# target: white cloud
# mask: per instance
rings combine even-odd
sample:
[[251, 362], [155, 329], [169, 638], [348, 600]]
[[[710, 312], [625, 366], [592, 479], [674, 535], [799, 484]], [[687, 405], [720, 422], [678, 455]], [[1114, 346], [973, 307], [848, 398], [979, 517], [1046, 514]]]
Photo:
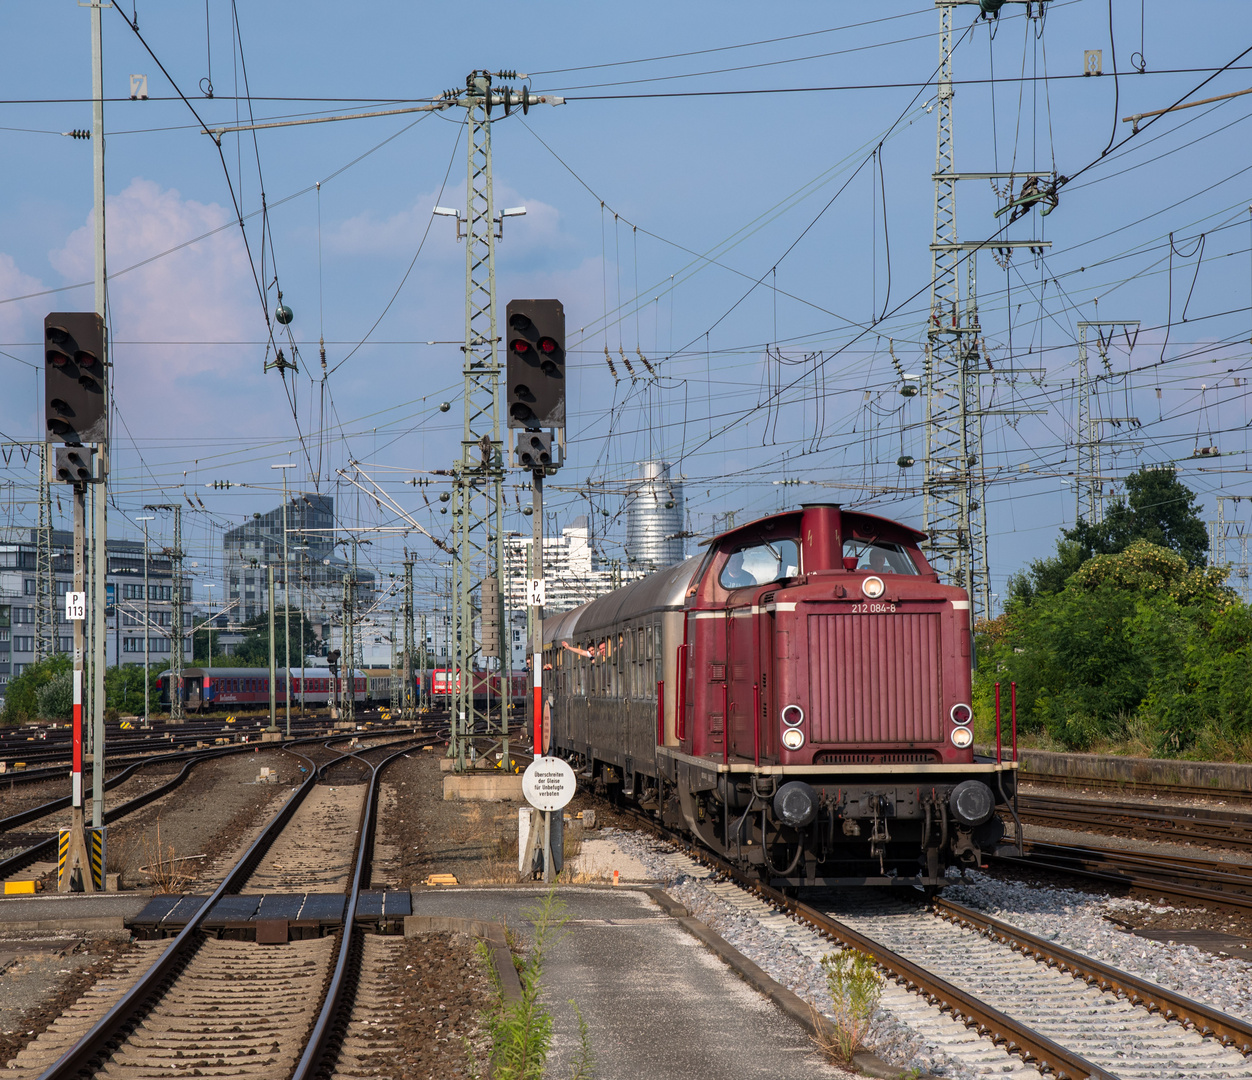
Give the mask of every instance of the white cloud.
[[[248, 259], [229, 212], [217, 204], [184, 199], [177, 190], [137, 177], [122, 192], [109, 198], [106, 205], [107, 253], [115, 400], [136, 437], [162, 432], [183, 434], [221, 425], [237, 430], [260, 418], [260, 405], [241, 391], [260, 378], [262, 348], [226, 344], [263, 337], [263, 325]], [[89, 280], [93, 272], [94, 213], [48, 258], [68, 282]], [[212, 234], [178, 249], [182, 243]]]
[[[420, 194], [412, 205], [383, 218], [369, 209], [343, 221], [328, 235], [326, 247], [334, 253], [353, 256], [413, 255], [430, 221], [431, 226], [424, 254], [431, 259], [465, 258], [456, 239], [456, 224], [453, 218], [438, 218], [431, 222], [432, 212], [436, 204], [457, 209], [464, 216], [466, 202], [465, 186]], [[559, 212], [553, 205], [527, 197], [508, 185], [497, 182], [493, 194], [496, 213], [506, 208], [525, 206], [526, 216], [509, 218], [505, 223], [504, 240], [512, 257], [527, 256], [571, 247], [572, 238], [563, 232]]]

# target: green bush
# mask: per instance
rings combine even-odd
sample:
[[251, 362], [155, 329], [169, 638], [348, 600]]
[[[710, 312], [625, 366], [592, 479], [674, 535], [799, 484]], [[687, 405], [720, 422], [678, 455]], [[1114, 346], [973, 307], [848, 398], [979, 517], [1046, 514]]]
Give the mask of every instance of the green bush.
[[4, 710], [1, 718], [4, 724], [19, 724], [31, 722], [39, 718], [40, 713], [38, 699], [39, 690], [58, 674], [72, 671], [72, 660], [67, 654], [57, 654], [46, 660], [26, 665], [22, 673], [12, 678], [6, 688]]
[[59, 672], [37, 690], [37, 711], [40, 719], [56, 721], [69, 721], [73, 715], [73, 676], [71, 672]]
[[1216, 748], [1252, 744], [1252, 681], [1248, 672], [1252, 614], [1224, 584], [1225, 570], [1191, 566], [1177, 553], [1137, 539], [1115, 554], [1100, 554], [1086, 560], [1056, 592], [1020, 596], [999, 619], [980, 625], [975, 695], [983, 738], [989, 737], [994, 713], [994, 683], [1000, 682], [1007, 727], [1008, 684], [1016, 681], [1019, 728], [1063, 749], [1080, 750], [1120, 743], [1135, 752], [1165, 757], [1189, 752], [1200, 743]]

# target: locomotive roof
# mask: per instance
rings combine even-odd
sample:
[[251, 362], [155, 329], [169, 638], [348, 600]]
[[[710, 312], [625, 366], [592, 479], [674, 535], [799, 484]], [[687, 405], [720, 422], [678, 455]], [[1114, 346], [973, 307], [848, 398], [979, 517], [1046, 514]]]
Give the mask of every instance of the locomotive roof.
[[[927, 534], [901, 522], [865, 512], [840, 509], [845, 531], [863, 533], [865, 527], [877, 531], [887, 530], [904, 534], [907, 539], [915, 543], [924, 540]], [[792, 510], [765, 516], [702, 541], [700, 547], [711, 546], [727, 538], [739, 535], [755, 535], [765, 523], [776, 523], [793, 518], [798, 528], [803, 510]]]
[[684, 603], [686, 591], [703, 558], [697, 555], [671, 567], [636, 581], [558, 616], [544, 619], [544, 643], [573, 638], [574, 634], [585, 634], [652, 611], [681, 609]]

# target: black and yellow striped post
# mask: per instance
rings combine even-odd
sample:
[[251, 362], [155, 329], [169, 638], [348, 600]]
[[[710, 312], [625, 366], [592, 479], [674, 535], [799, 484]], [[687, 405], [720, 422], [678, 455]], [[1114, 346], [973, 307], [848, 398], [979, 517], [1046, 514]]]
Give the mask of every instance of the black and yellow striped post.
[[92, 878], [96, 889], [104, 892], [107, 861], [107, 826], [100, 826], [87, 828]]

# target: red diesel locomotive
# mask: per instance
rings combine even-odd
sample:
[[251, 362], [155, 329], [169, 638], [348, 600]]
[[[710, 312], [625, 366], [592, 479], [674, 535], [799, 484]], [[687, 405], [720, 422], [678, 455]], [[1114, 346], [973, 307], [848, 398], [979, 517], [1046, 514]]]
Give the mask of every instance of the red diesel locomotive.
[[551, 751], [709, 847], [780, 885], [904, 885], [939, 888], [948, 865], [974, 865], [1004, 837], [997, 805], [1012, 807], [1016, 764], [974, 757], [972, 731], [969, 602], [963, 589], [942, 585], [917, 545], [925, 535], [900, 523], [830, 505], [809, 505], [744, 525], [714, 538], [702, 554], [544, 622], [545, 695], [551, 714]]

